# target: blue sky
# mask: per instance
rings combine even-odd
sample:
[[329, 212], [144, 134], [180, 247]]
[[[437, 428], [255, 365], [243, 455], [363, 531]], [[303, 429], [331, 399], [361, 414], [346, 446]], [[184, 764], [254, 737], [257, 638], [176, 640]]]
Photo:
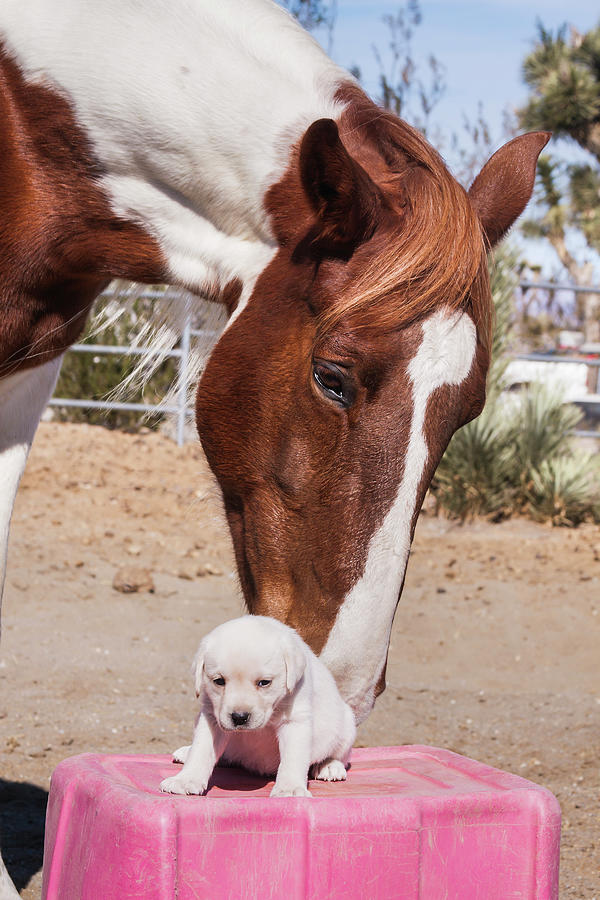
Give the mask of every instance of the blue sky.
[[[415, 29], [413, 41], [414, 58], [424, 63], [431, 53], [445, 66], [447, 87], [444, 97], [432, 115], [432, 121], [447, 135], [461, 130], [464, 113], [473, 120], [481, 100], [486, 119], [490, 125], [495, 147], [505, 142], [502, 127], [504, 109], [516, 109], [525, 102], [527, 91], [521, 79], [521, 63], [533, 44], [537, 33], [536, 22], [541, 19], [545, 27], [554, 30], [566, 21], [580, 31], [586, 31], [600, 22], [600, 5], [589, 0], [545, 0], [533, 3], [526, 0], [421, 0], [422, 23]], [[373, 95], [377, 92], [378, 66], [371, 48], [377, 44], [383, 56], [389, 42], [389, 33], [382, 21], [383, 15], [397, 12], [400, 3], [383, 0], [337, 0], [338, 13], [330, 53], [337, 62], [346, 67], [356, 64], [361, 68], [364, 87]], [[562, 140], [550, 148], [568, 162], [586, 158], [572, 142]], [[552, 251], [537, 250], [528, 242], [528, 256], [542, 264], [548, 273], [555, 267]], [[449, 147], [440, 147], [451, 166], [453, 162]], [[327, 36], [316, 34], [318, 38], [327, 46]]]
[[[545, 26], [554, 30], [566, 20], [582, 32], [600, 22], [600, 6], [590, 0], [546, 0], [534, 3], [516, 0], [421, 0], [422, 22], [414, 31], [414, 57], [423, 62], [432, 53], [446, 68], [447, 91], [433, 116], [446, 132], [460, 125], [463, 112], [474, 118], [479, 100], [483, 102], [486, 115], [500, 138], [503, 109], [508, 106], [514, 108], [523, 103], [526, 97], [526, 89], [521, 80], [520, 67], [536, 36], [536, 21], [540, 17]], [[371, 92], [376, 92], [378, 69], [372, 50], [374, 43], [384, 53], [388, 40], [388, 31], [381, 18], [386, 14], [395, 13], [400, 4], [381, 0], [337, 0], [338, 11], [331, 54], [337, 62], [347, 67], [355, 63], [362, 69], [364, 86]]]

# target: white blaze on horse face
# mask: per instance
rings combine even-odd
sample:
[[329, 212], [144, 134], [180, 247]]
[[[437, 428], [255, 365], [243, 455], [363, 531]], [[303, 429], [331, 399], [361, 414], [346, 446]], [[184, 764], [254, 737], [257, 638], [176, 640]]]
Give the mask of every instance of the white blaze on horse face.
[[269, 0], [197, 0], [174, 4], [169, 0], [110, 0], [2, 0], [0, 7], [0, 35], [29, 80], [55, 87], [68, 99], [106, 174], [100, 180], [115, 212], [138, 223], [157, 240], [172, 272], [171, 281], [201, 293], [239, 278], [244, 284], [240, 304], [247, 300], [258, 275], [268, 265], [276, 248], [264, 202], [266, 190], [280, 180], [288, 165], [290, 148], [312, 121], [322, 117], [337, 117], [344, 106], [333, 99], [339, 84], [350, 79], [288, 13]]
[[358, 721], [365, 719], [374, 704], [375, 688], [385, 663], [393, 619], [409, 555], [411, 524], [416, 507], [418, 491], [429, 453], [424, 432], [424, 426], [429, 398], [435, 390], [444, 385], [458, 385], [468, 376], [474, 359], [476, 347], [476, 329], [468, 314], [441, 309], [422, 323], [423, 337], [419, 349], [409, 365], [408, 372], [412, 385], [413, 413], [402, 479], [393, 504], [380, 527], [371, 539], [363, 575], [345, 598], [321, 655], [322, 660], [334, 674], [343, 697], [352, 708]]

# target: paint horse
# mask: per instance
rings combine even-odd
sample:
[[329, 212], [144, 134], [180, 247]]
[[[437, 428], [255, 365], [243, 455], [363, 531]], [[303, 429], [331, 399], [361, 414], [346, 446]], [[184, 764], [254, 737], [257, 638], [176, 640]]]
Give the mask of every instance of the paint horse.
[[253, 613], [273, 615], [295, 627], [329, 666], [360, 721], [383, 688], [389, 638], [418, 511], [438, 461], [454, 431], [482, 411], [493, 315], [485, 256], [521, 213], [531, 195], [537, 156], [549, 137], [541, 132], [513, 139], [491, 158], [466, 194], [422, 136], [404, 122], [375, 106], [348, 74], [335, 65], [289, 15], [267, 0], [3, 0], [0, 9], [0, 574], [3, 579], [11, 508], [39, 417], [53, 389], [64, 350], [80, 336], [94, 298], [112, 278], [175, 284], [225, 303], [230, 317], [200, 382], [196, 409], [200, 439], [221, 488], [246, 604]]

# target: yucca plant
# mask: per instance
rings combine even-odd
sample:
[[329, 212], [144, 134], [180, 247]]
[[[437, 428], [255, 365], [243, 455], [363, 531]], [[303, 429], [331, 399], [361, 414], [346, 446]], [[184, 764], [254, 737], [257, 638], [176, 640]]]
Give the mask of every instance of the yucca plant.
[[514, 491], [511, 483], [514, 470], [514, 449], [516, 437], [513, 424], [497, 414], [496, 404], [489, 404], [478, 418], [455, 434], [439, 466], [432, 489], [435, 497], [438, 511], [442, 510], [462, 520], [478, 515], [500, 518], [509, 515], [514, 505]]
[[600, 494], [599, 472], [595, 457], [576, 449], [571, 433], [580, 421], [583, 415], [575, 406], [564, 403], [561, 393], [539, 384], [531, 386], [520, 398], [516, 423], [515, 461], [517, 472], [516, 505], [537, 520], [549, 520], [556, 525], [574, 525], [586, 519], [598, 518]]
[[436, 475], [434, 490], [437, 508], [463, 520], [480, 514], [497, 520], [521, 511], [539, 520], [548, 520], [557, 525], [574, 525], [586, 519], [598, 519], [600, 515], [599, 471], [595, 458], [573, 450], [571, 432], [582, 416], [576, 408], [563, 403], [560, 393], [549, 391], [544, 385], [533, 385], [518, 397], [498, 398], [487, 405], [481, 416], [457, 433], [448, 448]]
[[492, 402], [505, 386], [504, 377], [509, 361], [509, 354], [512, 337], [512, 321], [515, 292], [519, 282], [518, 269], [519, 262], [517, 253], [507, 245], [501, 245], [490, 260], [490, 283], [494, 307], [495, 324], [491, 352], [491, 363], [487, 381], [487, 395]]
[[515, 418], [515, 428], [516, 440], [514, 452], [516, 465], [522, 478], [526, 479], [532, 471], [539, 469], [543, 462], [561, 455], [570, 453], [572, 441], [571, 432], [578, 425], [582, 418], [582, 412], [573, 405], [565, 404], [562, 392], [539, 383], [531, 386], [520, 395]]
[[598, 486], [600, 473], [595, 459], [583, 453], [576, 453], [569, 455], [562, 455], [543, 461], [538, 469], [532, 471], [530, 481], [527, 487], [527, 509], [533, 518], [546, 521], [550, 520], [553, 524], [573, 526], [589, 518], [600, 520], [600, 491]]
[[577, 524], [585, 519], [600, 519], [600, 491], [598, 466], [592, 458], [573, 450], [572, 432], [582, 417], [576, 407], [564, 403], [560, 392], [535, 384], [517, 396], [503, 393], [506, 350], [510, 342], [510, 311], [516, 278], [513, 254], [505, 250], [497, 255], [492, 268], [492, 290], [497, 312], [492, 361], [488, 383], [488, 401], [482, 415], [455, 434], [438, 468], [432, 487], [437, 509], [462, 520], [481, 515], [497, 520], [519, 512], [560, 525]]
[[478, 515], [500, 518], [510, 514], [514, 504], [513, 496], [515, 425], [502, 414], [500, 397], [504, 384], [504, 376], [508, 361], [506, 354], [510, 340], [512, 300], [518, 282], [516, 254], [504, 244], [496, 253], [490, 263], [490, 278], [495, 310], [495, 325], [492, 347], [492, 357], [487, 384], [487, 404], [482, 414], [454, 435], [440, 463], [431, 486], [436, 502], [436, 508], [462, 520]]

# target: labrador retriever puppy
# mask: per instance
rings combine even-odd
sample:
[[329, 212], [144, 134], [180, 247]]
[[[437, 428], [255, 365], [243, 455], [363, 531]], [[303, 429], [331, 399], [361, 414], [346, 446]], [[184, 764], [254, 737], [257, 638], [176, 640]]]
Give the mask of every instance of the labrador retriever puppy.
[[185, 764], [179, 773], [161, 782], [161, 791], [179, 794], [201, 794], [205, 792], [214, 767], [218, 761], [241, 766], [263, 775], [277, 775], [271, 797], [312, 796], [306, 787], [310, 768], [315, 779], [329, 781], [344, 780], [356, 729], [353, 713], [340, 696], [333, 676], [293, 629], [272, 618], [248, 615], [219, 625], [202, 640], [194, 661], [196, 694], [202, 700], [191, 746], [175, 751], [174, 760]]

